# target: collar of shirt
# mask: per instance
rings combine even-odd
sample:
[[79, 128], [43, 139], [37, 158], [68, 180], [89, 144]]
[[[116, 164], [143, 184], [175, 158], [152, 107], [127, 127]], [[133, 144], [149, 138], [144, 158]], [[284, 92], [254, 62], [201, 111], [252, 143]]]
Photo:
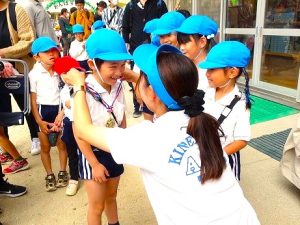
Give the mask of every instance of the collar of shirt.
[[[241, 96], [241, 93], [237, 86], [238, 85], [235, 85], [232, 91], [227, 94], [220, 99], [216, 101], [219, 104], [225, 106], [229, 105], [235, 96], [236, 95]], [[208, 88], [207, 92], [206, 90], [205, 98], [211, 101], [215, 102], [215, 97], [216, 89], [214, 88]]]
[[[50, 75], [50, 74], [43, 66], [41, 62], [36, 62], [34, 65], [35, 72], [36, 71], [39, 73], [45, 73]], [[55, 72], [54, 71], [53, 77], [56, 76], [57, 76], [59, 75]]]
[[181, 111], [169, 111], [159, 117], [155, 120], [155, 124], [156, 124], [160, 126], [167, 126], [171, 129], [184, 128], [186, 128], [188, 124], [189, 120], [189, 118], [185, 113], [184, 115], [184, 110], [179, 110]]
[[[88, 75], [85, 81], [99, 94], [108, 93], [106, 89], [101, 86], [101, 84], [99, 84], [93, 76], [93, 75], [89, 74], [91, 75]], [[115, 95], [115, 94], [117, 91], [119, 85], [121, 81], [119, 80], [112, 86], [111, 87], [111, 93], [110, 91], [109, 95]]]

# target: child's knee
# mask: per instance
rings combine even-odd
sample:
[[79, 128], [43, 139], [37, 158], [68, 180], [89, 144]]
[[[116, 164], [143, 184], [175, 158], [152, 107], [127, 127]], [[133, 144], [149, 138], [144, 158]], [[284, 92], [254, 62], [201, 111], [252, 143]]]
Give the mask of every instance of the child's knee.
[[89, 203], [89, 211], [90, 209], [93, 213], [98, 215], [101, 216], [104, 211], [105, 207], [105, 202], [94, 202], [96, 201]]

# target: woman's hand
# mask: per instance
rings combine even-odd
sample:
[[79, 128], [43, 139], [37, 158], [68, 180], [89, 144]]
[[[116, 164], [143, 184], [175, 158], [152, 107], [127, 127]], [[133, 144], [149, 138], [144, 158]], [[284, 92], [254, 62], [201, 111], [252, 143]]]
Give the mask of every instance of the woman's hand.
[[72, 67], [66, 74], [62, 74], [62, 78], [64, 81], [66, 83], [72, 86], [79, 85], [84, 85], [85, 83], [85, 77], [86, 79], [85, 73], [79, 71], [73, 68]]
[[122, 80], [125, 80], [129, 82], [133, 82], [136, 83], [139, 77], [139, 74], [136, 73], [130, 69], [126, 67], [125, 68], [125, 69], [123, 73], [122, 74]]
[[108, 178], [109, 174], [107, 170], [101, 163], [98, 163], [92, 167], [93, 180], [100, 183], [108, 181], [107, 180], [107, 176]]

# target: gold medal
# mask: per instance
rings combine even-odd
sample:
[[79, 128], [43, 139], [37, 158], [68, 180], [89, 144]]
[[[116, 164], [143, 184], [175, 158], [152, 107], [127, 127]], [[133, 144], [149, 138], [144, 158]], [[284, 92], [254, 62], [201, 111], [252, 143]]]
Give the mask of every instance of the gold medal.
[[115, 120], [114, 119], [110, 117], [106, 122], [105, 126], [109, 128], [111, 128], [115, 127]]

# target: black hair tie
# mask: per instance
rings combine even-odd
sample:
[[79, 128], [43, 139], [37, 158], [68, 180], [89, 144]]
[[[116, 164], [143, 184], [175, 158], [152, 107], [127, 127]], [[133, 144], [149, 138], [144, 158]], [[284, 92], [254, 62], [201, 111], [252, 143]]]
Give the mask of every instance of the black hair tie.
[[186, 111], [183, 112], [189, 116], [189, 117], [193, 117], [197, 116], [203, 112], [204, 108], [203, 107], [204, 102], [205, 104], [204, 98], [205, 92], [202, 90], [196, 90], [196, 91], [192, 97], [186, 96], [183, 97], [179, 99], [177, 103]]

